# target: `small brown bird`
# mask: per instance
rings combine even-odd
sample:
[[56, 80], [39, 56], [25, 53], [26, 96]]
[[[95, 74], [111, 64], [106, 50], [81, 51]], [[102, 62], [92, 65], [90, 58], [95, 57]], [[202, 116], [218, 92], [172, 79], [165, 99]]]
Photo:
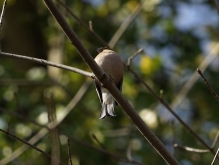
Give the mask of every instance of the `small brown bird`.
[[[114, 52], [115, 51], [110, 50], [107, 48], [97, 48], [97, 50], [99, 53], [94, 59], [98, 65], [102, 68], [105, 73], [109, 74], [112, 78], [114, 83], [120, 91], [122, 91], [123, 77], [123, 71], [124, 71], [123, 67], [123, 63], [119, 55]], [[100, 101], [102, 105], [101, 113], [99, 118], [102, 119], [108, 116], [108, 117], [112, 116], [116, 116], [116, 114], [114, 110], [114, 102], [117, 106], [118, 105], [117, 101], [116, 103], [113, 97], [107, 89], [102, 87], [96, 80], [95, 82], [96, 90], [99, 97]]]

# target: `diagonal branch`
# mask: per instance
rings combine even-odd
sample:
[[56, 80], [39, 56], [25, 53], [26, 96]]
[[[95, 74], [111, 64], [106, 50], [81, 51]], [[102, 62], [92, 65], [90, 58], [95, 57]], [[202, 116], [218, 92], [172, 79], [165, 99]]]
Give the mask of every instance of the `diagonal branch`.
[[219, 147], [215, 155], [211, 164], [212, 165], [214, 165], [217, 157], [218, 157], [219, 151]]
[[7, 131], [0, 129], [0, 131], [18, 140], [34, 149], [39, 152], [54, 160], [59, 162], [60, 164], [65, 165], [65, 164], [58, 160], [54, 157], [38, 148], [33, 145], [29, 143], [24, 140], [21, 139], [15, 135], [10, 132], [8, 128]]
[[[81, 20], [66, 6], [62, 1], [58, 0], [56, 0], [61, 6], [65, 8], [74, 19], [82, 26], [91, 34], [99, 40], [104, 46], [109, 47], [109, 45], [97, 34], [93, 31], [93, 27], [92, 29], [90, 28]], [[90, 22], [89, 23], [90, 25]]]
[[72, 30], [55, 5], [52, 0], [44, 0], [45, 3], [52, 14], [63, 30], [71, 42], [73, 44], [84, 60], [91, 69], [97, 78], [112, 95], [135, 124], [139, 130], [153, 147], [154, 147], [161, 156], [168, 164], [172, 164], [175, 165], [179, 164], [177, 160], [168, 152], [164, 146], [156, 136], [146, 125], [133, 108], [128, 102], [121, 94], [114, 84], [110, 81], [110, 77], [104, 73], [102, 69], [98, 66], [90, 54], [85, 48], [82, 44], [73, 30]]
[[211, 86], [208, 82], [207, 80], [202, 73], [203, 72], [199, 69], [197, 69], [197, 71], [203, 79], [206, 84], [211, 92], [219, 102], [219, 97], [216, 92], [215, 92]]

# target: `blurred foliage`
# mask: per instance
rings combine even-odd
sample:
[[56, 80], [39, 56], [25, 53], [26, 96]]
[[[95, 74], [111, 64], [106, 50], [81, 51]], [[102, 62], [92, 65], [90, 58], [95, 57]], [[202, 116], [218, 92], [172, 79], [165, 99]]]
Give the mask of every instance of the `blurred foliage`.
[[[146, 3], [139, 15], [127, 29], [117, 44], [114, 49], [124, 61], [141, 47], [145, 51], [132, 61], [131, 68], [142, 77], [153, 90], [159, 94], [160, 90], [164, 91], [163, 97], [169, 104], [178, 95], [179, 91], [209, 52], [213, 43], [218, 41], [218, 14], [213, 1], [202, 0], [178, 1], [168, 1], [151, 0]], [[63, 110], [82, 85], [86, 78], [78, 74], [62, 70], [57, 72], [58, 76], [53, 76], [48, 71], [48, 67], [27, 61], [1, 57], [0, 64], [0, 106], [7, 110], [0, 112], [0, 128], [7, 129], [7, 122], [11, 132], [23, 139], [28, 140], [39, 131], [40, 127], [30, 122], [11, 115], [8, 111], [19, 113], [41, 124], [47, 124], [47, 109], [44, 96], [45, 92], [49, 91], [53, 93], [57, 113], [63, 113]], [[1, 37], [2, 51], [19, 54], [38, 58], [55, 60], [56, 54], [61, 57], [59, 63], [90, 71], [86, 64], [64, 34], [42, 1], [22, 0], [9, 0], [4, 18]], [[109, 151], [126, 157], [127, 148], [132, 142], [132, 158], [143, 163], [161, 165], [166, 163], [144, 138], [120, 107], [116, 107], [117, 117], [98, 120], [101, 107], [93, 84], [76, 106], [58, 127], [59, 131], [100, 148], [99, 144], [91, 137], [93, 133], [98, 139]], [[131, 74], [126, 71], [124, 76], [123, 93], [146, 123], [176, 158], [183, 165], [210, 164], [213, 158], [213, 154], [207, 153], [203, 154], [187, 152], [177, 148], [173, 149], [172, 141], [182, 145], [197, 148], [204, 148], [178, 121], [174, 120], [174, 131], [170, 123], [174, 118]], [[108, 42], [124, 20], [128, 17], [140, 2], [136, 0], [84, 0], [80, 1], [66, 0], [67, 5], [86, 25], [91, 19], [95, 33], [100, 35], [102, 39]], [[175, 111], [210, 147], [217, 133], [219, 111], [218, 110], [218, 103], [203, 81], [199, 79], [194, 85], [184, 100]], [[74, 165], [95, 165], [103, 164], [107, 165], [116, 164], [122, 165], [126, 164], [75, 141], [71, 140], [72, 159]], [[96, 38], [91, 35], [68, 14], [60, 5], [56, 3], [70, 25], [93, 57], [97, 54], [95, 47], [103, 46]], [[50, 164], [50, 160], [33, 149], [29, 149], [20, 156], [8, 164], [20, 164], [27, 165]], [[0, 132], [0, 160], [9, 155], [22, 145], [20, 142]], [[219, 67], [218, 56], [206, 70], [204, 74], [217, 93], [219, 89], [218, 84], [219, 79], [218, 75]], [[67, 138], [60, 133], [61, 153], [61, 160], [68, 165]], [[48, 153], [51, 152], [50, 136], [48, 135], [34, 145]], [[16, 80], [22, 80], [28, 84], [23, 85]], [[2, 84], [6, 80], [11, 80], [6, 84]], [[39, 85], [32, 85], [33, 81]]]

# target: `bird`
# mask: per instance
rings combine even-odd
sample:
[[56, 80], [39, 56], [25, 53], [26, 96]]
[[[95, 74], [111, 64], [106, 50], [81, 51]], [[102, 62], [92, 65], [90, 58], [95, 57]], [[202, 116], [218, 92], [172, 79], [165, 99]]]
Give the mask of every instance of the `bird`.
[[[113, 81], [117, 88], [122, 92], [123, 76], [124, 70], [123, 66], [123, 62], [119, 55], [113, 51], [106, 47], [96, 48], [99, 54], [94, 59], [101, 69], [112, 78]], [[102, 86], [101, 85], [97, 80], [95, 80], [95, 84], [96, 90], [102, 106], [100, 115], [99, 119], [102, 119], [106, 117], [112, 117], [116, 116], [116, 114], [114, 110], [114, 104], [117, 105], [119, 105], [118, 104], [108, 90]]]

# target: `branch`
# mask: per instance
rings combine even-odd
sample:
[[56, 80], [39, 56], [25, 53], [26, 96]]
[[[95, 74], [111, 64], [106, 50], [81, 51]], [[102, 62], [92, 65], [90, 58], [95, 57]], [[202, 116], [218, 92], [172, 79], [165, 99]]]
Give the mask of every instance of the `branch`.
[[183, 149], [183, 150], [191, 152], [202, 153], [206, 153], [211, 152], [207, 149], [205, 150], [203, 149], [198, 149], [185, 146], [181, 146], [177, 144], [174, 144], [174, 147], [177, 148]]
[[53, 157], [47, 153], [36, 147], [29, 143], [24, 140], [21, 139], [15, 135], [11, 133], [10, 132], [8, 128], [7, 131], [5, 131], [1, 129], [0, 130], [0, 131], [16, 139], [17, 140], [18, 140], [34, 149], [39, 152], [45, 155], [49, 158], [53, 159], [59, 162], [60, 164], [65, 165], [65, 164], [58, 160], [54, 157]]
[[[62, 1], [58, 0], [56, 0], [62, 7], [66, 9], [69, 14], [82, 26], [92, 35], [96, 38], [105, 46], [109, 48], [109, 45], [97, 34], [93, 31], [93, 27], [92, 29], [90, 28], [81, 20], [66, 6]], [[90, 21], [89, 24], [90, 26]]]
[[128, 102], [121, 94], [114, 84], [110, 81], [110, 77], [104, 73], [102, 69], [98, 66], [92, 57], [82, 44], [73, 30], [72, 30], [55, 5], [52, 0], [44, 0], [45, 3], [52, 14], [63, 30], [71, 42], [75, 47], [77, 49], [81, 56], [87, 64], [91, 69], [97, 78], [103, 85], [113, 96], [127, 114], [135, 124], [139, 130], [153, 147], [154, 147], [164, 160], [169, 164], [179, 164], [175, 158], [168, 152], [164, 146], [152, 131], [147, 127], [145, 123], [139, 116], [133, 108]]
[[218, 131], [216, 136], [212, 144], [211, 148], [213, 149], [214, 148], [219, 137], [219, 131]]
[[[0, 37], [1, 35], [2, 28], [3, 22], [2, 24], [4, 13], [5, 13], [5, 9], [7, 4], [7, 0], [4, 0], [4, 1], [1, 14], [0, 19]], [[0, 52], [1, 50], [1, 43], [0, 45]]]
[[135, 57], [143, 51], [143, 49], [141, 48], [132, 55], [128, 58], [127, 63], [127, 67], [130, 67], [131, 61], [131, 59], [132, 61], [134, 57]]
[[71, 155], [70, 142], [69, 137], [68, 139], [68, 153], [69, 157], [70, 165], [73, 165]]
[[95, 134], [92, 134], [93, 139], [100, 145], [102, 149], [106, 150], [106, 148], [98, 139]]
[[75, 73], [77, 73], [85, 76], [90, 77], [94, 79], [94, 77], [93, 73], [87, 72], [83, 70], [81, 70], [77, 68], [72, 67], [64, 65], [51, 62], [46, 60], [30, 57], [14, 54], [2, 52], [0, 52], [0, 56], [2, 56], [14, 58], [26, 60], [31, 61], [37, 63], [39, 63], [43, 65], [47, 65], [62, 69], [74, 72]]
[[219, 153], [219, 147], [215, 155], [211, 164], [212, 165], [214, 165], [217, 157]]
[[219, 102], [219, 97], [216, 93], [208, 82], [207, 80], [202, 73], [200, 69], [197, 69], [197, 71], [203, 79], [206, 84], [211, 92], [215, 97]]

